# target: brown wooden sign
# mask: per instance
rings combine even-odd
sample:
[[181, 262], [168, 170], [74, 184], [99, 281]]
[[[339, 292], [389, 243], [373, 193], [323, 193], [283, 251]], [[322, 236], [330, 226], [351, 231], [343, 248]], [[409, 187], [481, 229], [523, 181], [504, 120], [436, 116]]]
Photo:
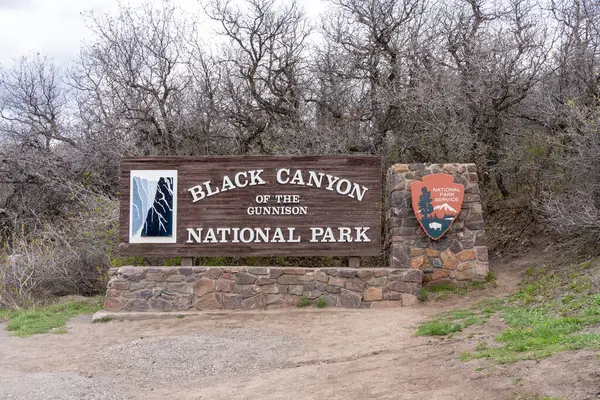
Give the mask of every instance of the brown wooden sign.
[[231, 156], [227, 157], [151, 157], [123, 159], [121, 167], [121, 198], [120, 251], [124, 255], [171, 256], [229, 256], [274, 255], [297, 256], [372, 256], [380, 254], [381, 216], [381, 162], [379, 157], [294, 157]]

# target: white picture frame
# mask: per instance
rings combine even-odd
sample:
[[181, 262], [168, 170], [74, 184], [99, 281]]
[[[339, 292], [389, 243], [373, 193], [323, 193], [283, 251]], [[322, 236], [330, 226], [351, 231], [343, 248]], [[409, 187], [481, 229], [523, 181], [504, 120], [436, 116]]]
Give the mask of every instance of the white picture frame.
[[[129, 243], [177, 243], [177, 170], [130, 170], [130, 177], [129, 218]], [[172, 215], [171, 230], [171, 236], [141, 236], [141, 231], [145, 223], [139, 220], [145, 221], [148, 212], [152, 206], [156, 192], [157, 185], [160, 178], [173, 178], [171, 217]], [[139, 199], [139, 194], [134, 194], [134, 179], [144, 180], [148, 184], [147, 188], [148, 192], [143, 201], [145, 210], [140, 210], [139, 204], [136, 206], [134, 195]], [[151, 200], [152, 204], [148, 204]]]

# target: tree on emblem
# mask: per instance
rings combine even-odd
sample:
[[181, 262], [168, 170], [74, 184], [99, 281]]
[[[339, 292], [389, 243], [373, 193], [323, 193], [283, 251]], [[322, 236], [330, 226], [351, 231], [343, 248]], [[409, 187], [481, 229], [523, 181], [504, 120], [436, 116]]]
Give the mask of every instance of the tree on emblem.
[[426, 187], [423, 187], [421, 197], [420, 195], [418, 206], [419, 206], [419, 210], [423, 217], [423, 219], [427, 220], [428, 216], [434, 212], [434, 208], [431, 201], [431, 194]]

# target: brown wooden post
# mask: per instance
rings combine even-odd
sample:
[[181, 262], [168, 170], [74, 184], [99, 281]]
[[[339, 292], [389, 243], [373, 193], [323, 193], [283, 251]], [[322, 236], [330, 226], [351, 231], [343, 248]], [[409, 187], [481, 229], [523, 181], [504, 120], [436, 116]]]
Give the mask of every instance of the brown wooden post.
[[181, 266], [193, 266], [193, 257], [182, 257], [181, 260]]
[[360, 257], [349, 257], [349, 267], [352, 268], [360, 268]]

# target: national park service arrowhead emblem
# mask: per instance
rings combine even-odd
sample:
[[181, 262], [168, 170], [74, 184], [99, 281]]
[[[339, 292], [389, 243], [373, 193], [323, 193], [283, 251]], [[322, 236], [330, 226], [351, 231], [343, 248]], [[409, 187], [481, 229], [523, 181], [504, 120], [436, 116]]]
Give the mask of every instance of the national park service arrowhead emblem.
[[440, 173], [424, 176], [422, 182], [418, 181], [411, 183], [411, 189], [412, 205], [417, 219], [424, 230], [429, 237], [434, 240], [440, 239], [450, 227], [460, 212], [463, 203], [464, 193], [464, 185], [455, 183], [453, 176], [446, 174]]

